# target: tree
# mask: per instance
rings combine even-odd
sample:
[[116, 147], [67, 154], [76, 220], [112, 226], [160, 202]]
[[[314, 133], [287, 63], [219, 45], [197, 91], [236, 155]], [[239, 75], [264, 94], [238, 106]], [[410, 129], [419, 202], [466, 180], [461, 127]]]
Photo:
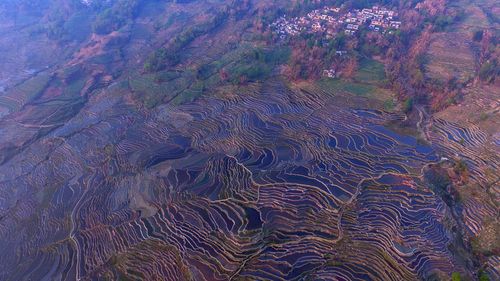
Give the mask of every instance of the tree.
[[403, 106], [403, 110], [405, 113], [409, 113], [413, 108], [413, 98], [411, 97], [409, 98], [408, 98], [404, 101]]
[[[110, 6], [101, 11], [94, 22], [93, 27], [93, 31], [98, 34], [107, 34], [111, 32], [119, 29], [128, 23], [132, 19], [135, 17], [135, 14], [142, 0], [118, 0]], [[98, 8], [102, 9], [101, 7]]]
[[483, 81], [488, 82], [486, 83], [491, 83], [495, 80], [496, 76], [500, 74], [500, 67], [496, 59], [494, 60], [488, 61], [482, 64], [482, 65], [479, 71], [479, 78]]
[[160, 48], [150, 55], [144, 64], [144, 70], [147, 72], [156, 72], [164, 69], [168, 66], [177, 64], [179, 60], [178, 54], [176, 53], [172, 53], [167, 50], [164, 48]]
[[479, 272], [479, 281], [489, 281], [490, 279], [488, 275], [485, 271], [481, 270]]
[[343, 73], [345, 77], [350, 78], [352, 78], [355, 74], [358, 67], [358, 63], [356, 58], [350, 58], [345, 65]]

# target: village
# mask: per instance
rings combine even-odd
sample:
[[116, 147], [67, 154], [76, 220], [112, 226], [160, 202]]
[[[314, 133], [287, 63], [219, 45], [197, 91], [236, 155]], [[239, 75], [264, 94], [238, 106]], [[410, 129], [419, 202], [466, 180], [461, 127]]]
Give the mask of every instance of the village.
[[[346, 35], [353, 35], [360, 30], [362, 26], [366, 26], [371, 31], [385, 34], [389, 34], [400, 28], [402, 23], [398, 19], [398, 12], [384, 7], [374, 6], [370, 8], [347, 10], [341, 7], [326, 7], [309, 12], [306, 16], [290, 18], [284, 15], [270, 25], [271, 29], [278, 35], [281, 40], [302, 34], [320, 34], [325, 36], [325, 40], [335, 38], [337, 34], [342, 33]], [[324, 69], [322, 75], [329, 78], [335, 78], [339, 75], [333, 67], [328, 69]], [[336, 50], [336, 55], [343, 56], [349, 53], [345, 50]]]
[[295, 36], [304, 33], [326, 33], [326, 39], [334, 38], [338, 32], [343, 32], [347, 35], [353, 35], [359, 30], [362, 25], [368, 24], [368, 28], [373, 31], [382, 33], [391, 32], [400, 28], [401, 22], [397, 20], [397, 12], [384, 7], [374, 6], [372, 8], [358, 9], [343, 11], [343, 9], [338, 7], [326, 7], [322, 9], [313, 10], [305, 16], [301, 17], [288, 18], [284, 15], [270, 25], [270, 26], [281, 39], [285, 39], [289, 36]]

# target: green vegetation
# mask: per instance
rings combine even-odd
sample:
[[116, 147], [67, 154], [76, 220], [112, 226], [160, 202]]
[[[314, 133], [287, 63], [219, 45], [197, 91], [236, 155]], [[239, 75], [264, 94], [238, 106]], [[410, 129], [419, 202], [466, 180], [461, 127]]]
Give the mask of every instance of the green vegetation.
[[111, 32], [119, 29], [131, 21], [135, 15], [140, 4], [142, 0], [117, 0], [109, 7], [105, 7], [98, 15], [93, 23], [92, 28], [95, 33], [100, 34], [107, 34]]
[[19, 110], [22, 106], [42, 93], [52, 79], [52, 74], [44, 72], [37, 75], [29, 79], [17, 86], [11, 89], [4, 95], [0, 96], [0, 106], [3, 106], [7, 108], [11, 111]]
[[488, 82], [486, 83], [491, 83], [495, 80], [496, 76], [500, 75], [500, 67], [496, 58], [491, 60], [486, 62], [484, 62], [479, 71], [479, 78], [483, 81]]
[[86, 80], [83, 76], [82, 78], [75, 81], [74, 81], [66, 86], [63, 91], [63, 95], [71, 96], [75, 96], [80, 94], [81, 90], [82, 90], [86, 83]]
[[[29, 30], [29, 35], [35, 35], [43, 33], [47, 35], [48, 38], [61, 42], [74, 41], [81, 42], [86, 39], [91, 32], [91, 22], [94, 17], [91, 13], [90, 9], [86, 9], [80, 2], [75, 0], [76, 1], [67, 1], [66, 5], [62, 7], [59, 5], [37, 5], [33, 3], [23, 3], [22, 5], [32, 6], [32, 10], [26, 10], [20, 7], [14, 8], [8, 13], [11, 14], [21, 14], [36, 11], [36, 13], [40, 13], [40, 18], [35, 18], [37, 23], [33, 24], [31, 23], [27, 30]], [[22, 1], [25, 2], [44, 2], [42, 1]]]
[[170, 46], [170, 51], [178, 51], [180, 50], [199, 36], [207, 33], [218, 26], [223, 23], [228, 16], [228, 13], [225, 11], [221, 11], [215, 15], [210, 19], [204, 23], [199, 24], [189, 28], [185, 30], [178, 35], [171, 41]]
[[451, 276], [452, 281], [461, 281], [461, 277], [460, 273], [456, 272], [453, 272]]
[[144, 64], [144, 70], [147, 72], [156, 72], [164, 69], [168, 66], [174, 65], [179, 62], [179, 56], [174, 52], [170, 52], [165, 48], [160, 48], [153, 53], [149, 56]]
[[[150, 74], [146, 74], [140, 79], [131, 79], [131, 86], [135, 93], [144, 93], [135, 96], [140, 96], [146, 107], [151, 108], [155, 106], [161, 101], [165, 101], [165, 97], [175, 104], [179, 104], [192, 101], [203, 94], [207, 89], [214, 89], [226, 81], [236, 85], [242, 83], [262, 80], [270, 76], [275, 66], [282, 64], [287, 62], [290, 55], [290, 49], [285, 47], [273, 49], [253, 48], [249, 48], [245, 44], [228, 52], [218, 60], [211, 61], [200, 65], [191, 70], [181, 72], [165, 70], [169, 61], [169, 54], [166, 47], [157, 51], [149, 57], [143, 68]], [[171, 87], [180, 81], [186, 81], [181, 87]], [[170, 88], [170, 94], [165, 94], [165, 87]], [[143, 82], [144, 79], [150, 82]], [[172, 63], [167, 66], [172, 66]]]
[[459, 159], [455, 161], [454, 167], [454, 171], [458, 174], [462, 174], [467, 173], [468, 169], [467, 163], [462, 159]]
[[326, 87], [331, 89], [351, 93], [360, 96], [367, 96], [377, 90], [374, 86], [353, 82], [348, 81], [340, 79], [334, 79], [327, 78], [319, 80], [318, 83], [321, 87]]
[[121, 57], [121, 53], [120, 50], [116, 49], [117, 50], [111, 50], [107, 52], [100, 55], [95, 56], [89, 59], [89, 62], [95, 63], [96, 64], [100, 64], [109, 67], [113, 65], [113, 62], [119, 61]]
[[355, 80], [364, 83], [383, 86], [386, 84], [385, 69], [383, 64], [379, 62], [372, 59], [364, 58], [360, 61], [359, 69], [356, 73], [354, 77]]
[[395, 107], [394, 101], [393, 99], [389, 99], [385, 101], [384, 102], [384, 109], [387, 111], [393, 111]]
[[64, 22], [63, 27], [65, 35], [65, 39], [72, 41], [77, 41], [81, 42], [87, 38], [91, 34], [92, 30], [90, 19], [92, 18], [90, 14], [84, 11], [78, 12], [74, 14]]
[[234, 84], [242, 83], [250, 81], [258, 81], [268, 77], [272, 72], [275, 66], [286, 63], [288, 61], [290, 54], [290, 50], [284, 47], [270, 50], [266, 50], [261, 48], [257, 48], [242, 55], [241, 59], [237, 62], [229, 67], [228, 72], [230, 73], [229, 80]]
[[408, 98], [403, 102], [403, 112], [407, 113], [411, 112], [413, 108], [413, 104], [414, 102], [412, 97]]
[[480, 269], [478, 273], [479, 279], [478, 277], [479, 281], [490, 281], [490, 279], [488, 275], [485, 271], [481, 270]]
[[254, 47], [246, 44], [240, 44], [238, 47], [231, 50], [226, 53], [216, 60], [204, 63], [197, 67], [197, 78], [204, 80], [215, 80], [219, 83], [219, 77], [214, 77], [222, 70], [227, 68], [228, 70], [231, 66], [231, 64], [236, 64], [241, 60], [249, 53], [254, 49]]
[[457, 22], [458, 20], [457, 18], [450, 16], [442, 15], [440, 15], [436, 17], [433, 22], [434, 30], [438, 32], [440, 31], [444, 31], [446, 28], [452, 24]]
[[77, 65], [78, 66], [73, 66], [65, 68], [58, 75], [60, 79], [67, 83], [70, 83], [81, 78], [83, 75], [84, 74], [83, 71], [81, 67]]
[[168, 82], [180, 77], [181, 74], [179, 72], [173, 71], [159, 71], [161, 72], [157, 72], [154, 77], [155, 82], [159, 83]]
[[225, 8], [220, 11], [210, 19], [204, 23], [198, 24], [188, 28], [179, 34], [170, 41], [167, 47], [161, 48], [157, 50], [151, 55], [148, 58], [144, 64], [144, 70], [147, 72], [156, 72], [165, 69], [166, 67], [178, 64], [180, 60], [179, 52], [196, 38], [211, 31], [211, 30], [216, 28], [225, 21], [229, 15]]
[[139, 74], [133, 75], [133, 78], [129, 80], [129, 85], [135, 96], [145, 107], [150, 109], [162, 103], [171, 101], [175, 99], [179, 104], [181, 100], [191, 100], [200, 95], [205, 88], [203, 81], [196, 81], [194, 74], [188, 70], [182, 73], [168, 72], [161, 72], [160, 75], [164, 76], [167, 80], [159, 82], [157, 74]]
[[239, 65], [233, 69], [231, 80], [234, 84], [250, 81], [257, 81], [269, 76], [272, 70], [269, 66], [260, 62], [256, 62], [249, 65], [243, 64]]
[[155, 82], [153, 75], [138, 75], [133, 78], [129, 82], [130, 87], [136, 97], [138, 97], [147, 108], [152, 108], [172, 93], [167, 91], [162, 85]]
[[179, 11], [169, 16], [167, 20], [164, 22], [159, 22], [155, 24], [155, 28], [158, 32], [158, 30], [166, 29], [173, 25], [174, 23], [183, 22], [190, 18], [189, 17], [188, 13], [187, 13], [183, 11]]
[[317, 83], [320, 88], [327, 89], [328, 92], [333, 91], [333, 92], [338, 91], [365, 97], [373, 98], [376, 100], [380, 101], [380, 107], [388, 111], [394, 110], [395, 105], [391, 94], [389, 90], [385, 89], [387, 82], [385, 74], [385, 69], [383, 64], [375, 60], [364, 57], [360, 59], [357, 69], [353, 75], [351, 80], [344, 78], [322, 78]]
[[481, 112], [480, 115], [479, 119], [481, 120], [479, 121], [484, 121], [488, 119], [489, 117], [489, 115], [487, 113], [483, 112]]
[[448, 6], [449, 9], [444, 9], [442, 12], [431, 15], [425, 14], [427, 17], [425, 21], [427, 23], [431, 23], [435, 32], [441, 32], [445, 31], [452, 25], [464, 19], [465, 14], [464, 10], [459, 8], [455, 5], [453, 10]]
[[[274, 95], [273, 99], [283, 97], [283, 102], [285, 106], [289, 103], [302, 102], [304, 98], [308, 99], [325, 92], [334, 94], [321, 102], [338, 103], [338, 109], [342, 106], [362, 108], [371, 107], [384, 108], [390, 111], [394, 110], [396, 99], [381, 94], [390, 93], [386, 88], [387, 82], [384, 64], [372, 58], [375, 54], [380, 55], [380, 61], [391, 62], [394, 66], [394, 77], [400, 77], [401, 85], [408, 84], [407, 88], [395, 88], [404, 102], [402, 108], [407, 113], [411, 111], [414, 103], [420, 100], [415, 96], [422, 92], [429, 92], [416, 88], [428, 85], [428, 79], [424, 75], [425, 56], [419, 53], [419, 46], [406, 42], [423, 42], [421, 47], [424, 53], [428, 45], [424, 38], [419, 38], [419, 31], [414, 32], [406, 28], [406, 18], [409, 22], [425, 16], [415, 9], [410, 14], [400, 13], [405, 21], [405, 31], [397, 31], [394, 35], [370, 34], [372, 41], [361, 39], [365, 34], [362, 29], [359, 34], [346, 37], [342, 32], [332, 40], [319, 40], [318, 37], [304, 36], [303, 47], [297, 43], [293, 53], [290, 48], [272, 44], [264, 26], [262, 34], [252, 37], [247, 34], [257, 33], [257, 23], [253, 23], [254, 16], [261, 13], [259, 5], [252, 8], [252, 14], [240, 21], [233, 20], [236, 14], [225, 8], [215, 11], [224, 1], [209, 1], [196, 3], [192, 5], [172, 5], [174, 10], [179, 10], [194, 7], [189, 13], [173, 12], [161, 10], [157, 17], [149, 16], [142, 17], [140, 4], [145, 0], [115, 0], [113, 1], [101, 1], [103, 6], [91, 8], [85, 13], [70, 14], [54, 14], [42, 32], [47, 32], [51, 38], [71, 38], [68, 40], [82, 40], [80, 44], [74, 42], [64, 45], [71, 49], [59, 57], [43, 65], [49, 65], [51, 72], [58, 73], [55, 78], [48, 74], [42, 73], [12, 89], [8, 89], [6, 96], [0, 97], [0, 105], [7, 103], [12, 103], [10, 108], [19, 108], [31, 100], [34, 107], [19, 117], [24, 117], [19, 121], [43, 120], [44, 130], [49, 132], [72, 117], [84, 103], [91, 109], [90, 113], [102, 118], [96, 121], [110, 117], [126, 114], [128, 119], [120, 123], [114, 122], [108, 132], [103, 130], [95, 132], [102, 134], [102, 142], [97, 143], [101, 146], [107, 144], [104, 148], [104, 153], [110, 161], [119, 156], [114, 151], [112, 144], [117, 144], [122, 138], [130, 138], [131, 146], [136, 145], [132, 142], [138, 130], [142, 130], [141, 124], [142, 120], [146, 121], [171, 117], [173, 125], [177, 126], [187, 122], [190, 118], [188, 112], [182, 116], [155, 115], [160, 111], [149, 110], [159, 105], [170, 103], [175, 105], [193, 101], [204, 94], [213, 94], [217, 100], [211, 99], [204, 100], [191, 107], [193, 112], [212, 111], [226, 100], [234, 98], [234, 93], [238, 93], [242, 97], [252, 90], [252, 95], [239, 103], [246, 107], [251, 106], [248, 101], [252, 102], [257, 97], [260, 90], [259, 84], [246, 86], [239, 85], [249, 82], [260, 82], [272, 77], [269, 86], [284, 96]], [[301, 54], [307, 52], [298, 62], [311, 68], [310, 76], [305, 75], [300, 77], [317, 79], [320, 75], [314, 76], [316, 69], [319, 74], [325, 69], [334, 69], [336, 74], [345, 75], [346, 79], [330, 79], [325, 78], [313, 83], [302, 81], [287, 84], [286, 81], [275, 81], [272, 76], [277, 72], [279, 66], [289, 63], [292, 53]], [[451, 173], [453, 168], [458, 173], [467, 174], [467, 164], [463, 161], [459, 161], [452, 167], [447, 160], [443, 165], [425, 175], [433, 189], [438, 190], [440, 196], [449, 196], [447, 203], [458, 197], [451, 196], [450, 190], [456, 192], [453, 188], [452, 183], [458, 176]], [[12, 143], [12, 153], [2, 148], [0, 155], [0, 160], [7, 159], [16, 153], [21, 153], [23, 149], [46, 134], [44, 131], [25, 140], [23, 134], [16, 135], [10, 132], [10, 128], [6, 128], [6, 139], [15, 136], [17, 140]], [[345, 7], [354, 7], [359, 8], [382, 2], [387, 5], [399, 4], [403, 7], [405, 1], [374, 1], [370, 0], [352, 1], [296, 1], [299, 5], [310, 6], [333, 2], [337, 5], [343, 2], [347, 2]], [[159, 147], [152, 147], [140, 155], [133, 155], [131, 163], [139, 165], [126, 165], [123, 170], [130, 179], [129, 173], [138, 171], [143, 160], [151, 155], [161, 157], [166, 153], [171, 152]], [[479, 77], [485, 81], [492, 81], [498, 73], [497, 59], [489, 61], [486, 57], [479, 56], [484, 64], [478, 70]], [[328, 124], [320, 124], [325, 134], [329, 134], [332, 128], [343, 122], [349, 122], [349, 117], [337, 120], [326, 120], [325, 116], [331, 113], [324, 111], [317, 115], [305, 116], [313, 121], [300, 123], [316, 125], [313, 122], [319, 117]], [[334, 245], [341, 250], [335, 252], [341, 253], [354, 247], [363, 250], [368, 248], [360, 243], [366, 243], [360, 240], [345, 242], [349, 238], [357, 233], [345, 233]], [[420, 178], [415, 173], [424, 159], [419, 160], [425, 151], [415, 154], [411, 151], [402, 154], [410, 157], [419, 158], [415, 165], [408, 164], [410, 171], [408, 177], [398, 177], [403, 179], [416, 180], [416, 187], [426, 189], [420, 183]], [[262, 234], [265, 243], [271, 245], [281, 243], [279, 232], [273, 233], [272, 225], [260, 234], [248, 231], [242, 234], [245, 238], [255, 234], [255, 238]], [[56, 135], [71, 136], [75, 134], [80, 134], [81, 128], [85, 129], [86, 125], [76, 124], [81, 118], [90, 114], [80, 114], [68, 127], [58, 130]], [[72, 97], [78, 97], [88, 81], [95, 81], [96, 87], [106, 87], [103, 91], [96, 91], [91, 94], [92, 98], [87, 101], [81, 102]], [[384, 262], [376, 264], [386, 264], [388, 269], [399, 268], [398, 261], [384, 251], [379, 255], [380, 249], [375, 249], [377, 256]], [[325, 254], [325, 266], [350, 266], [349, 259]], [[461, 230], [460, 218], [446, 216], [441, 223], [447, 232], [449, 228]], [[109, 264], [113, 266], [120, 266], [127, 270], [127, 265], [123, 262], [127, 257], [123, 254], [105, 253], [111, 255]], [[308, 114], [310, 107], [313, 113], [318, 106], [307, 101], [302, 110], [289, 115], [294, 118], [304, 119], [304, 114]], [[437, 30], [444, 30], [450, 23], [450, 16], [440, 16], [434, 22]], [[190, 140], [183, 140], [183, 136], [191, 132], [181, 128], [179, 138], [172, 140], [182, 148], [188, 148]], [[377, 192], [379, 187], [388, 190], [391, 184], [379, 184], [374, 181], [361, 185], [362, 190], [374, 187], [372, 192]], [[402, 153], [392, 156], [396, 149], [386, 149], [392, 164], [387, 166], [388, 169], [399, 166], [398, 162]], [[228, 138], [226, 134], [221, 133], [222, 139], [231, 147], [238, 145], [242, 146], [246, 143], [238, 143], [237, 135], [233, 138]], [[98, 34], [105, 35], [118, 30], [117, 36], [108, 36], [104, 38], [97, 36], [96, 40], [85, 40], [92, 30]], [[52, 193], [43, 193], [38, 194], [41, 205], [45, 206], [51, 203]], [[313, 206], [300, 211], [301, 217], [316, 218]], [[485, 42], [489, 33], [473, 33], [474, 41], [479, 42]], [[126, 251], [134, 258], [144, 251], [134, 244], [132, 248]], [[366, 162], [368, 167], [372, 161], [368, 152], [362, 153], [360, 162]], [[30, 122], [20, 123], [26, 127], [17, 126], [21, 130], [25, 129], [30, 133], [35, 131], [35, 126], [29, 126]], [[397, 248], [404, 252], [409, 252], [413, 246], [400, 242]], [[189, 168], [195, 172], [188, 177], [196, 177], [203, 168], [192, 164]], [[304, 133], [295, 134], [295, 130], [283, 129], [293, 138], [303, 138]], [[202, 161], [205, 166], [208, 154], [193, 158], [192, 163]], [[131, 40], [129, 44], [113, 41], [107, 42], [111, 38], [126, 38]], [[305, 83], [318, 91], [301, 92], [300, 89]], [[411, 123], [399, 130], [412, 130], [414, 134], [420, 134]], [[209, 159], [209, 169], [212, 162], [216, 165], [223, 160], [228, 162], [217, 155], [214, 159]], [[460, 87], [455, 80], [450, 80], [447, 87], [454, 90]], [[455, 264], [461, 264], [461, 256], [452, 254], [450, 258]], [[358, 209], [352, 204], [346, 208], [347, 213], [355, 214]], [[32, 60], [30, 55], [29, 67], [33, 63], [33, 68], [43, 69], [37, 66], [35, 54]], [[155, 183], [146, 175], [139, 175], [138, 180], [145, 179], [147, 183]], [[144, 50], [152, 45], [156, 46], [151, 54], [143, 54]], [[158, 138], [144, 144], [150, 146], [158, 144], [162, 139]], [[43, 116], [44, 112], [57, 117], [59, 122], [50, 122], [52, 117]], [[60, 141], [56, 138], [53, 143], [48, 143], [46, 148], [56, 147]], [[454, 281], [462, 279], [458, 272], [454, 272], [451, 277]], [[324, 238], [333, 237], [335, 233], [317, 233]], [[489, 280], [486, 273], [477, 275], [481, 281]], [[377, 149], [382, 151], [392, 144], [383, 144]], [[45, 49], [40, 48], [38, 54], [42, 56], [48, 53]], [[175, 168], [182, 168], [180, 160], [175, 160]], [[102, 155], [102, 151], [88, 154], [92, 157]], [[291, 66], [282, 67], [284, 74], [291, 70]], [[258, 118], [272, 125], [273, 120], [263, 119], [259, 114]], [[180, 23], [176, 20], [180, 17], [186, 17], [186, 22]], [[278, 116], [277, 122], [287, 119], [289, 116]], [[278, 153], [287, 153], [287, 148], [283, 149], [277, 147]], [[154, 189], [152, 195], [162, 195], [159, 189]], [[381, 116], [375, 123], [381, 123], [385, 120], [385, 116]], [[64, 166], [58, 155], [55, 163]], [[148, 246], [155, 249], [161, 246], [153, 243]], [[217, 131], [217, 124], [206, 123]], [[163, 250], [171, 257], [171, 249], [167, 248]], [[339, 200], [346, 200], [347, 195], [339, 195]], [[54, 55], [60, 50], [55, 48], [50, 49]], [[27, 69], [25, 62], [24, 65], [19, 64], [19, 69]], [[230, 125], [220, 127], [224, 129], [234, 129]], [[322, 143], [315, 143], [322, 149], [326, 146]], [[355, 154], [350, 162], [357, 164]], [[128, 199], [124, 196], [117, 198], [124, 202]], [[145, 63], [137, 67], [142, 69], [135, 68], [138, 61]], [[281, 146], [285, 142], [279, 139], [281, 143], [270, 145]], [[132, 125], [127, 120], [139, 120]], [[47, 153], [44, 149], [44, 154], [37, 158], [43, 159]], [[424, 140], [417, 138], [417, 143], [422, 144]], [[43, 184], [50, 185], [51, 181], [42, 181]], [[421, 203], [425, 203], [428, 199], [422, 197]], [[447, 281], [451, 272], [445, 272]], [[62, 106], [53, 106], [55, 102], [61, 103]], [[159, 31], [170, 26], [174, 27], [168, 30]], [[381, 166], [374, 168], [381, 170], [387, 168]], [[173, 38], [166, 45], [166, 38]], [[220, 239], [224, 238], [224, 233], [220, 232]], [[139, 110], [134, 109], [131, 105], [137, 105]], [[74, 143], [81, 138], [76, 135]], [[367, 141], [377, 141], [377, 138], [372, 138]], [[409, 1], [413, 7], [416, 1]], [[470, 39], [471, 33], [467, 33], [467, 39]], [[270, 88], [266, 82], [265, 91]], [[38, 97], [43, 97], [40, 101], [34, 100]], [[466, 140], [460, 139], [460, 143], [464, 144]], [[285, 1], [276, 1], [276, 5], [280, 2], [289, 3]], [[294, 239], [294, 236], [281, 239]], [[82, 50], [75, 55], [73, 51]], [[120, 268], [115, 270], [121, 275]], [[336, 50], [342, 50], [337, 56]], [[408, 123], [415, 118], [408, 118]], [[400, 127], [403, 122], [397, 121]], [[340, 138], [340, 149], [343, 144]], [[147, 13], [155, 13], [152, 9]], [[207, 44], [203, 40], [212, 41]], [[458, 145], [452, 141], [450, 145]], [[179, 265], [183, 264], [179, 257]], [[76, 64], [79, 67], [69, 67]], [[380, 200], [374, 197], [374, 202]], [[23, 267], [30, 266], [28, 262]], [[102, 266], [102, 271], [108, 269]], [[74, 33], [67, 32], [74, 29]], [[30, 115], [33, 111], [37, 115]], [[418, 117], [414, 113], [411, 117]], [[145, 140], [138, 138], [138, 142]], [[120, 174], [120, 170], [113, 174]], [[137, 260], [130, 259], [130, 263]], [[480, 45], [475, 43], [474, 48]], [[229, 22], [226, 27], [224, 22]], [[197, 119], [196, 114], [191, 114]], [[24, 159], [20, 154], [19, 159]], [[464, 191], [468, 186], [463, 186]], [[149, 3], [161, 3], [155, 1]], [[161, 136], [161, 132], [155, 135]], [[399, 139], [395, 145], [399, 145]], [[308, 170], [304, 166], [303, 171]], [[407, 62], [411, 59], [416, 61]], [[96, 67], [95, 63], [101, 64]], [[480, 115], [478, 111], [475, 116]], [[116, 182], [121, 183], [117, 178]], [[116, 72], [112, 72], [113, 67]], [[81, 103], [74, 106], [77, 102]], [[373, 98], [375, 94], [377, 99]]]
[[183, 91], [172, 100], [172, 103], [176, 105], [194, 101], [194, 100], [202, 95], [205, 90], [205, 83], [202, 81], [197, 81], [197, 82], [193, 84], [190, 88]]

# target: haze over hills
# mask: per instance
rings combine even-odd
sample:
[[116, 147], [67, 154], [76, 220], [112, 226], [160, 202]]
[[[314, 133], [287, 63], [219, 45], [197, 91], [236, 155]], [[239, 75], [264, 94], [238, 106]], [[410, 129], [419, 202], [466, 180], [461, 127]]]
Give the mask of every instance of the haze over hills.
[[100, 1], [60, 0], [8, 0], [0, 2], [0, 250], [0, 280], [482, 280], [500, 280], [499, 202], [500, 188], [499, 48], [498, 43], [500, 5], [494, 0], [449, 1], [445, 0], [404, 1], [394, 0], [337, 1], [191, 0], [164, 1], [128, 0]]

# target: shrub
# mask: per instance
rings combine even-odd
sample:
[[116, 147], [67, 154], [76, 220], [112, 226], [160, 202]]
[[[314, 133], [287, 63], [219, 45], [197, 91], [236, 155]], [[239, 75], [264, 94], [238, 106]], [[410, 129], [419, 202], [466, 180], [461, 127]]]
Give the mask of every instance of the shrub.
[[387, 111], [392, 111], [394, 108], [394, 101], [391, 99], [389, 99], [384, 102], [384, 109]]
[[408, 98], [404, 101], [403, 106], [403, 111], [406, 113], [408, 113], [412, 111], [413, 107], [413, 98]]
[[468, 168], [466, 162], [464, 160], [460, 159], [455, 162], [454, 168], [457, 173], [462, 173], [467, 172]]
[[485, 271], [481, 270], [480, 269], [478, 273], [479, 279], [479, 281], [489, 281], [490, 279], [488, 275]]
[[495, 80], [496, 76], [500, 74], [500, 68], [498, 64], [497, 60], [491, 60], [486, 62], [484, 62], [479, 71], [479, 78], [483, 81], [487, 81], [485, 82], [490, 83]]
[[156, 72], [162, 70], [167, 66], [170, 65], [174, 65], [178, 63], [179, 59], [178, 55], [175, 53], [170, 52], [166, 49], [164, 48], [160, 48], [150, 55], [144, 64], [144, 70], [147, 72]]
[[483, 112], [481, 112], [480, 116], [480, 120], [483, 121], [487, 120], [489, 116], [487, 113]]
[[140, 4], [140, 0], [118, 0], [110, 7], [105, 9], [99, 14], [94, 22], [92, 27], [94, 32], [98, 34], [107, 34], [111, 32], [119, 29], [129, 22], [135, 15], [134, 14]]
[[259, 48], [245, 54], [239, 62], [229, 70], [231, 74], [230, 80], [235, 84], [242, 83], [249, 81], [259, 81], [269, 76], [275, 66], [288, 62], [290, 55], [290, 48], [281, 48], [270, 50], [266, 50]]
[[453, 272], [451, 276], [452, 280], [453, 281], [461, 281], [461, 277], [460, 273], [456, 272]]

